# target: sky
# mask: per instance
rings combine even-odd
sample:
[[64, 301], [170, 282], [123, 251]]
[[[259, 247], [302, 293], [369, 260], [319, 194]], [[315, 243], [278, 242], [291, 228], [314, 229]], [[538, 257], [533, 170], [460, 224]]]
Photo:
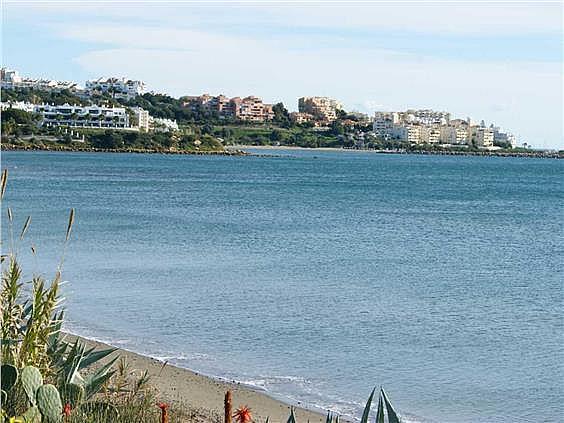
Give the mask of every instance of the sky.
[[233, 96], [257, 95], [267, 102], [283, 102], [290, 111], [297, 110], [297, 99], [302, 96], [328, 96], [340, 100], [347, 110], [367, 113], [422, 108], [450, 111], [452, 116], [493, 123], [515, 134], [520, 142], [540, 148], [564, 148], [563, 123], [563, 2], [419, 1], [371, 2], [233, 1], [227, 2], [101, 1], [46, 1], [2, 0], [2, 64], [25, 76], [77, 81], [83, 85], [85, 80], [102, 76], [122, 76], [145, 81], [149, 89], [177, 96], [206, 93]]

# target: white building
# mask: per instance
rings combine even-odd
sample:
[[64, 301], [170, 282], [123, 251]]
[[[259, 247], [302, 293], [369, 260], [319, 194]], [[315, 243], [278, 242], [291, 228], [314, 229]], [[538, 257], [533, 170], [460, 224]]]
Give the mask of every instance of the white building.
[[516, 139], [514, 135], [508, 132], [501, 131], [499, 127], [493, 127], [494, 143], [494, 145], [500, 145], [509, 144], [512, 148], [516, 148], [517, 143]]
[[422, 135], [421, 137], [422, 128], [421, 126], [413, 125], [394, 125], [394, 128], [392, 132], [392, 137], [411, 144], [420, 144], [422, 141]]
[[392, 112], [375, 112], [373, 124], [373, 131], [376, 136], [383, 139], [387, 140], [393, 137], [394, 131], [394, 125], [397, 125], [399, 122], [399, 118], [398, 113]]
[[404, 123], [412, 124], [433, 125], [447, 125], [450, 120], [450, 113], [446, 112], [436, 111], [428, 109], [424, 109], [418, 110], [410, 109], [403, 112], [398, 113], [400, 121]]
[[461, 126], [440, 126], [440, 141], [442, 144], [457, 145], [463, 145], [468, 144], [469, 139], [468, 128], [469, 127], [460, 125]]
[[34, 112], [41, 114], [43, 118], [42, 125], [47, 126], [95, 127], [99, 128], [129, 129], [129, 116], [125, 108], [120, 107], [90, 106], [79, 106], [66, 104], [57, 106], [41, 104], [43, 105], [34, 105]]
[[0, 68], [0, 80], [1, 88], [6, 89], [29, 88], [45, 90], [58, 90], [56, 91], [64, 90], [81, 91], [81, 87], [74, 82], [68, 81], [63, 81], [44, 79], [35, 79], [23, 77], [19, 75], [18, 71], [5, 68]]
[[150, 127], [150, 117], [149, 112], [139, 107], [134, 107], [130, 109], [133, 111], [133, 112], [136, 118], [137, 122], [136, 124], [139, 129], [143, 131], [148, 132]]
[[86, 91], [91, 95], [98, 93], [108, 93], [116, 98], [131, 99], [143, 94], [145, 91], [145, 83], [138, 80], [131, 80], [123, 78], [99, 78], [95, 80], [90, 80], [86, 81]]
[[0, 104], [0, 110], [14, 109], [21, 110], [26, 112], [33, 113], [35, 109], [35, 105], [31, 103], [21, 102], [3, 102], [1, 103]]
[[491, 128], [487, 128], [483, 126], [470, 126], [471, 142], [479, 147], [484, 147], [486, 148], [493, 147], [494, 137], [494, 132]]
[[441, 141], [441, 132], [440, 127], [436, 126], [421, 126], [421, 142], [425, 144], [439, 144]]
[[153, 131], [158, 132], [163, 132], [178, 131], [179, 127], [176, 121], [174, 120], [163, 118], [149, 117], [149, 126]]

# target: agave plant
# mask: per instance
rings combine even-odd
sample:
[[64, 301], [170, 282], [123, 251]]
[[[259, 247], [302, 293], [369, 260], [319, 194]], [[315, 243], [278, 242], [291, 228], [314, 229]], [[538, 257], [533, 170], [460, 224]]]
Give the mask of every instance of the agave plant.
[[[385, 405], [388, 421], [388, 423], [400, 423], [401, 421], [398, 415], [394, 409], [385, 392], [383, 388], [381, 388], [379, 394], [375, 423], [385, 423], [384, 405]], [[364, 409], [363, 414], [361, 419], [361, 423], [369, 423], [369, 417], [373, 400], [377, 388], [374, 388], [368, 399]]]

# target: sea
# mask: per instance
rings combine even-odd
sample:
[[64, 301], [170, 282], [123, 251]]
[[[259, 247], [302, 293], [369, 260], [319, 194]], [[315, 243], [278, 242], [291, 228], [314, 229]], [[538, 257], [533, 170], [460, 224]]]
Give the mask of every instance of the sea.
[[[10, 172], [2, 213], [2, 250], [18, 251], [26, 280], [39, 273], [50, 279], [62, 262], [67, 330], [215, 377], [241, 382], [281, 399], [358, 418], [371, 389], [382, 386], [406, 422], [476, 423], [513, 422], [564, 422], [564, 161], [555, 159], [408, 155], [345, 151], [287, 150], [280, 149], [239, 157], [140, 154], [33, 152], [2, 152], [2, 167]], [[70, 208], [76, 211], [70, 242], [64, 244]], [[18, 237], [27, 215], [33, 218], [23, 242]], [[6, 216], [6, 207], [13, 209], [14, 222], [12, 230]]]

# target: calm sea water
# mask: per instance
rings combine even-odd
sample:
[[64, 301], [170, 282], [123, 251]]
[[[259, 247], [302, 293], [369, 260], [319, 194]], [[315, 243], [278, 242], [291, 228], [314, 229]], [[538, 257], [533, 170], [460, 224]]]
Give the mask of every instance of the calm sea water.
[[[398, 410], [414, 421], [451, 422], [564, 422], [563, 199], [564, 161], [534, 159], [380, 155], [365, 153], [280, 151], [277, 157], [194, 157], [151, 155], [6, 152], [1, 164], [11, 172], [5, 205], [13, 208], [18, 232], [27, 214], [33, 218], [27, 241], [20, 247], [28, 276], [34, 271], [53, 273], [61, 255], [69, 207], [77, 208], [73, 238], [65, 258], [66, 297], [70, 330], [209, 374], [247, 382], [277, 395], [349, 414], [357, 414], [373, 386], [384, 385]], [[38, 259], [29, 257], [30, 242], [36, 245]], [[3, 210], [4, 243], [9, 238]]]

